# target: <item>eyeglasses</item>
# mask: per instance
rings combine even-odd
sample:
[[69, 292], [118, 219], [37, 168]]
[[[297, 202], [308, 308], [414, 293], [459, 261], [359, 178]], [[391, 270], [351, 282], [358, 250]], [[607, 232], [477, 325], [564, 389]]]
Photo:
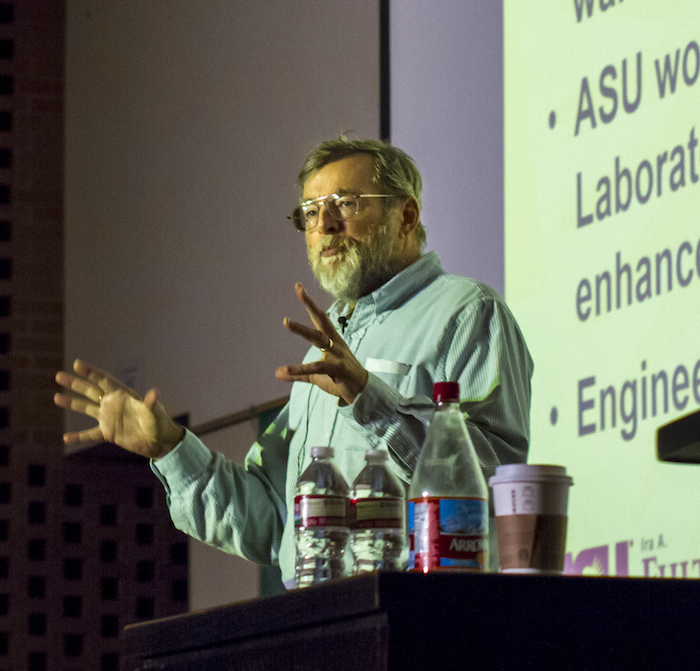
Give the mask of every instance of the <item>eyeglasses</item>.
[[321, 202], [325, 204], [326, 210], [331, 217], [337, 221], [351, 219], [359, 214], [360, 208], [360, 198], [391, 198], [397, 196], [385, 194], [360, 194], [356, 195], [348, 194], [343, 195], [335, 194], [330, 194], [319, 198], [305, 201], [293, 211], [292, 215], [287, 218], [292, 220], [297, 230], [304, 232], [312, 230], [319, 224]]

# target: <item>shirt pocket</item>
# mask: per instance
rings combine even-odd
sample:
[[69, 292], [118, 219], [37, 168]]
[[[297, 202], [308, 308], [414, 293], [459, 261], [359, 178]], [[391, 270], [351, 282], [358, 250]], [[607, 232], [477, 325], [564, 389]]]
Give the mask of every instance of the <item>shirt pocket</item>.
[[393, 360], [368, 358], [365, 364], [365, 368], [368, 372], [373, 374], [394, 389], [400, 392], [404, 391], [409, 379], [409, 374], [411, 370], [411, 365], [394, 361]]

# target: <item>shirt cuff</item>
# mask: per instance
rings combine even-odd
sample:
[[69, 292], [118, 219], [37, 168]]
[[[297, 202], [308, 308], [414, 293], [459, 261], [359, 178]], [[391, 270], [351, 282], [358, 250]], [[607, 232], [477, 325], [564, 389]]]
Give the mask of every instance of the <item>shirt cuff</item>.
[[166, 480], [169, 485], [175, 487], [181, 483], [187, 483], [199, 476], [208, 466], [212, 458], [211, 452], [196, 436], [186, 429], [184, 438], [173, 450], [157, 460], [151, 460], [150, 465], [154, 473], [162, 479]]
[[400, 399], [399, 393], [372, 373], [368, 373], [368, 380], [362, 390], [349, 405], [339, 408], [340, 415], [349, 421], [353, 420], [363, 426], [385, 421], [389, 417], [396, 412]]

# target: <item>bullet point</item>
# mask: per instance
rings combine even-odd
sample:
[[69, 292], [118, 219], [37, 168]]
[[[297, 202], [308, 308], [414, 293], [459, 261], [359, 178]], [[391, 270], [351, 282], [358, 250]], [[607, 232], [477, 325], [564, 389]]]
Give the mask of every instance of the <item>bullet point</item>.
[[552, 425], [552, 426], [556, 425], [558, 418], [558, 411], [555, 405], [551, 410], [550, 415], [550, 421]]
[[551, 111], [549, 117], [549, 125], [551, 129], [553, 129], [556, 123], [556, 116], [555, 111]]

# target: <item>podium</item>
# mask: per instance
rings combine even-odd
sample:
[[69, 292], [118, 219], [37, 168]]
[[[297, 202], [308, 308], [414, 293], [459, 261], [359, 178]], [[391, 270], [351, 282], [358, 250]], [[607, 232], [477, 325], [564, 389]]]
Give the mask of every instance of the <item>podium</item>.
[[427, 671], [433, 669], [553, 669], [571, 671], [627, 668], [656, 670], [664, 668], [697, 670], [700, 664], [700, 580], [439, 573], [417, 574], [380, 572], [341, 580], [266, 598], [129, 626], [123, 631], [123, 669], [127, 671], [254, 671], [266, 670], [283, 671]]

